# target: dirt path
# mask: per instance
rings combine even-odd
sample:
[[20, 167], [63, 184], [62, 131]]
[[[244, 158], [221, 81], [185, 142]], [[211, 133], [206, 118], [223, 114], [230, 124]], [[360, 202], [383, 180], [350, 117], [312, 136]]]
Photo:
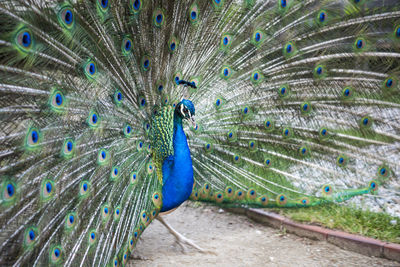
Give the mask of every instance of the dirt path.
[[217, 255], [200, 253], [191, 248], [184, 254], [172, 235], [168, 233], [166, 228], [157, 220], [150, 225], [138, 242], [135, 255], [146, 258], [146, 260], [135, 259], [130, 261], [130, 266], [242, 266], [382, 266], [400, 266], [400, 263], [379, 258], [369, 257], [342, 249], [323, 241], [316, 241], [281, 232], [277, 229], [266, 227], [256, 223], [244, 216], [224, 212], [216, 207], [204, 205], [194, 208], [192, 202], [180, 207], [174, 212], [165, 216], [164, 219], [175, 229], [204, 249], [214, 251]]

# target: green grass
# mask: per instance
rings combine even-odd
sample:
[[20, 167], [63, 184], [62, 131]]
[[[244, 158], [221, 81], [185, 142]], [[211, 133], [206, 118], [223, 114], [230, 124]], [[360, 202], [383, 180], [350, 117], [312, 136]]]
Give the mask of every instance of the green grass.
[[[338, 229], [347, 232], [361, 235], [378, 239], [383, 241], [387, 241], [396, 243], [400, 243], [400, 219], [383, 213], [377, 213], [369, 211], [365, 211], [355, 208], [332, 204], [330, 205], [326, 205], [307, 208], [273, 209], [273, 211], [299, 222], [303, 222], [320, 225], [332, 229]], [[394, 219], [398, 224], [391, 224]]]

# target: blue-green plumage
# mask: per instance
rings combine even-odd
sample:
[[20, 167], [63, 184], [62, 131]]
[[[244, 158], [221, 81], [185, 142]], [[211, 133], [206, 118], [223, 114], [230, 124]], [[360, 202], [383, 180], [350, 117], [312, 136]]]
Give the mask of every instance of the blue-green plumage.
[[182, 100], [176, 107], [174, 112], [173, 145], [174, 154], [165, 159], [162, 166], [163, 184], [162, 194], [163, 196], [163, 205], [161, 211], [164, 212], [172, 209], [178, 206], [186, 200], [188, 199], [192, 191], [194, 181], [193, 178], [193, 169], [189, 146], [188, 145], [186, 136], [183, 130], [182, 121], [184, 118], [189, 119], [191, 117], [185, 117], [185, 113], [181, 113], [181, 105], [183, 105], [182, 109], [189, 110], [191, 115], [194, 115], [194, 105], [188, 100]]

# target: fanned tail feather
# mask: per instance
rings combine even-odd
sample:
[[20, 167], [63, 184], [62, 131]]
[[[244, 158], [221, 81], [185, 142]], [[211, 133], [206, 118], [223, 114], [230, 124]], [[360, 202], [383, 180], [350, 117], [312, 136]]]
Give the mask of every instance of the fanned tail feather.
[[[0, 1], [0, 143], [1, 208], [0, 213], [0, 264], [5, 265], [35, 265], [62, 264], [66, 266], [88, 265], [125, 265], [142, 232], [157, 215], [162, 205], [160, 164], [152, 155], [153, 138], [152, 117], [167, 106], [170, 111], [183, 98], [189, 98], [196, 107], [196, 126], [185, 128], [192, 157], [195, 182], [191, 199], [230, 205], [301, 207], [348, 200], [353, 196], [364, 195], [365, 204], [371, 208], [396, 201], [400, 194], [399, 185], [400, 96], [399, 92], [400, 8], [398, 2], [373, 0], [323, 1], [309, 0], [247, 1], [92, 1], [64, 2]], [[179, 85], [180, 79], [193, 83], [195, 87]], [[170, 152], [172, 147], [162, 147]]]

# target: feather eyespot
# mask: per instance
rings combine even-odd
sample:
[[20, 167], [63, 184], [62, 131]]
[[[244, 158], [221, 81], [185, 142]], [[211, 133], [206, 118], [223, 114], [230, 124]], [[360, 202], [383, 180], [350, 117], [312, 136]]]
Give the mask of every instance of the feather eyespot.
[[128, 138], [132, 136], [132, 125], [131, 127], [128, 123], [123, 129], [123, 132], [124, 136]]
[[293, 134], [291, 129], [286, 127], [286, 129], [285, 127], [282, 131], [282, 134], [283, 138], [288, 138], [292, 137], [292, 133]]
[[241, 159], [240, 155], [236, 154], [234, 154], [233, 157], [233, 162], [237, 164], [240, 163]]
[[98, 0], [97, 2], [99, 7], [101, 8], [103, 12], [107, 10], [109, 6], [109, 4], [108, 0]]
[[288, 59], [296, 55], [297, 54], [297, 50], [295, 45], [294, 42], [287, 42], [283, 47], [283, 54], [286, 59]]
[[383, 83], [382, 90], [390, 92], [397, 88], [398, 80], [396, 77], [392, 76], [391, 76], [387, 78], [386, 78]]
[[150, 161], [147, 165], [147, 173], [150, 175], [153, 173], [155, 168], [154, 167], [153, 163]]
[[252, 200], [256, 199], [257, 195], [256, 191], [252, 188], [250, 188], [247, 192], [247, 199]]
[[133, 235], [131, 236], [130, 237], [128, 243], [128, 247], [130, 252], [132, 253], [134, 249], [135, 241], [136, 237], [135, 239]]
[[267, 132], [270, 132], [274, 130], [274, 120], [270, 119], [272, 118], [268, 118], [264, 121], [263, 125]]
[[241, 190], [237, 190], [235, 194], [235, 199], [239, 200], [243, 200], [245, 196], [245, 192], [244, 192]]
[[171, 53], [174, 53], [176, 51], [179, 44], [179, 43], [178, 39], [174, 36], [172, 36], [169, 41], [168, 43], [168, 47]]
[[303, 102], [305, 103], [302, 103], [300, 107], [301, 107], [301, 112], [304, 114], [309, 114], [311, 112], [312, 106], [311, 108], [311, 103], [307, 102]]
[[222, 50], [228, 50], [232, 43], [232, 36], [228, 34], [226, 34], [222, 36], [220, 46]]
[[13, 201], [16, 199], [17, 192], [17, 188], [15, 183], [10, 181], [5, 180], [7, 181], [3, 182], [2, 189], [2, 197], [1, 199], [5, 201], [5, 202], [9, 204], [14, 202]]
[[352, 99], [353, 95], [353, 91], [355, 91], [350, 87], [345, 87], [342, 91], [342, 92], [341, 96], [343, 100], [347, 100]]
[[357, 38], [354, 43], [354, 47], [356, 51], [361, 51], [365, 50], [366, 46], [367, 46], [367, 42], [366, 41], [364, 38]]
[[55, 111], [58, 112], [58, 111], [62, 111], [63, 107], [65, 106], [64, 102], [64, 97], [61, 91], [55, 90], [51, 95], [49, 100], [50, 106], [54, 112]]
[[268, 168], [272, 166], [272, 159], [270, 158], [266, 158], [264, 161], [265, 166]]
[[225, 193], [226, 197], [230, 198], [234, 195], [234, 191], [232, 187], [231, 186], [227, 186], [225, 189]]
[[391, 79], [387, 79], [386, 84], [385, 82], [386, 87], [390, 88], [392, 86], [393, 82], [393, 80]]
[[232, 75], [232, 71], [230, 67], [226, 66], [224, 66], [221, 70], [221, 77], [224, 79], [229, 79]]
[[231, 141], [235, 139], [235, 137], [236, 137], [234, 133], [235, 132], [229, 131], [227, 135], [229, 141], [230, 140]]
[[222, 203], [224, 200], [224, 196], [221, 192], [217, 192], [214, 197], [215, 197], [216, 204], [217, 203]]
[[142, 2], [139, 0], [131, 0], [131, 9], [134, 13], [138, 13], [141, 10], [142, 6]]
[[115, 104], [118, 106], [122, 103], [123, 97], [123, 95], [121, 91], [117, 89], [116, 89], [114, 93], [113, 99]]
[[326, 196], [328, 196], [332, 194], [333, 192], [333, 190], [331, 186], [330, 185], [326, 185], [324, 186], [323, 186], [322, 190], [322, 194]]
[[69, 30], [73, 28], [75, 23], [75, 17], [71, 7], [67, 6], [65, 6], [61, 8], [58, 14], [58, 19], [60, 23], [64, 28], [69, 29]]
[[87, 117], [87, 122], [90, 128], [97, 128], [99, 126], [100, 122], [100, 118], [96, 112], [95, 111], [91, 111], [89, 114], [88, 119]]
[[336, 162], [337, 166], [341, 167], [345, 167], [347, 165], [348, 161], [348, 160], [347, 156], [346, 156], [342, 154], [341, 154], [336, 158]]
[[131, 38], [127, 37], [125, 37], [122, 41], [121, 48], [123, 55], [127, 56], [131, 53], [132, 49], [132, 42]]
[[164, 21], [164, 16], [165, 18], [164, 14], [161, 9], [158, 9], [154, 11], [153, 16], [153, 21], [155, 26], [157, 27], [161, 27], [163, 25]]
[[304, 145], [305, 146], [301, 146], [299, 149], [299, 152], [300, 156], [304, 157], [308, 155], [309, 155], [310, 152], [308, 147]]
[[276, 201], [279, 206], [282, 206], [286, 204], [287, 202], [287, 197], [283, 194], [281, 194], [276, 197]]
[[376, 181], [372, 180], [373, 181], [370, 181], [368, 186], [371, 191], [377, 191], [378, 189], [378, 183]]
[[262, 206], [264, 206], [264, 207], [268, 205], [268, 202], [269, 200], [267, 195], [263, 195], [258, 198], [258, 199]]
[[73, 140], [72, 139], [69, 139], [65, 140], [61, 151], [61, 155], [65, 158], [71, 158], [74, 154], [75, 145]]
[[321, 23], [325, 21], [326, 17], [326, 13], [322, 11], [323, 12], [320, 12], [318, 16], [319, 20]]
[[213, 148], [212, 144], [211, 143], [207, 143], [206, 142], [205, 147], [206, 152], [211, 152]]
[[151, 60], [149, 56], [146, 55], [142, 57], [141, 63], [141, 67], [143, 71], [149, 71], [151, 68]]
[[93, 230], [89, 232], [89, 238], [88, 236], [89, 245], [93, 245], [95, 242], [97, 237], [96, 232], [97, 231]]
[[254, 71], [251, 75], [251, 82], [255, 85], [256, 85], [260, 84], [263, 80], [264, 76], [263, 75], [260, 71], [256, 70], [258, 71]]
[[86, 197], [89, 193], [90, 183], [87, 181], [82, 181], [80, 184], [79, 191], [79, 195], [82, 197]]
[[104, 221], [108, 219], [109, 217], [110, 209], [108, 205], [109, 204], [104, 204], [102, 207], [101, 216], [103, 220]]
[[210, 184], [207, 183], [203, 185], [203, 190], [205, 194], [206, 192], [206, 194], [210, 192], [211, 187]]
[[318, 79], [324, 78], [326, 77], [326, 73], [325, 68], [323, 65], [317, 65], [314, 69], [314, 77], [316, 78], [320, 78]]
[[152, 199], [153, 203], [158, 210], [161, 207], [162, 203], [161, 194], [158, 192], [154, 192], [152, 196]]
[[319, 136], [321, 140], [325, 140], [330, 137], [330, 134], [328, 128], [324, 127], [320, 128], [319, 132]]
[[124, 45], [125, 51], [130, 51], [130, 50], [132, 46], [132, 42], [128, 39], [129, 40], [126, 40]]
[[142, 223], [146, 226], [150, 223], [150, 219], [149, 216], [148, 216], [146, 211], [142, 211], [140, 216]]
[[143, 147], [143, 142], [142, 141], [138, 141], [137, 144], [137, 151], [141, 151]]
[[283, 85], [278, 89], [278, 93], [281, 98], [284, 98], [288, 96], [290, 91], [289, 86], [287, 85]]
[[51, 180], [44, 180], [41, 187], [41, 199], [44, 201], [46, 201], [52, 198], [55, 194], [56, 189], [55, 187], [55, 183]]
[[385, 165], [381, 165], [378, 169], [378, 176], [382, 178], [386, 178], [390, 177], [391, 173], [391, 171], [388, 166]]
[[121, 209], [118, 205], [115, 209], [114, 214], [114, 220], [117, 221], [120, 219], [121, 213]]
[[132, 172], [130, 175], [130, 183], [133, 185], [137, 183], [138, 174], [136, 172]]
[[32, 42], [31, 41], [31, 37], [30, 33], [26, 31], [21, 34], [21, 44], [26, 48], [30, 46]]
[[221, 109], [224, 104], [224, 99], [223, 99], [220, 97], [219, 97], [215, 99], [214, 105], [217, 110]]
[[25, 230], [24, 239], [24, 246], [27, 248], [31, 248], [35, 245], [38, 238], [39, 233], [37, 228], [35, 227], [30, 227]]
[[126, 265], [128, 261], [129, 254], [129, 250], [127, 249], [126, 249], [123, 255], [123, 259], [122, 266], [126, 266]]
[[305, 197], [306, 198], [302, 198], [300, 201], [300, 204], [304, 206], [308, 205], [310, 202], [310, 200], [309, 199]]
[[110, 156], [108, 151], [105, 149], [100, 149], [98, 153], [97, 159], [97, 163], [100, 165], [106, 165], [109, 161]]
[[30, 128], [28, 131], [27, 136], [26, 134], [26, 139], [25, 143], [27, 148], [30, 149], [36, 148], [39, 144], [40, 143], [41, 135], [38, 129], [36, 128]]
[[15, 43], [21, 52], [27, 52], [33, 48], [34, 42], [33, 36], [30, 30], [24, 27], [23, 26], [16, 34], [14, 40]]
[[371, 127], [373, 123], [373, 119], [372, 118], [368, 116], [365, 116], [361, 118], [360, 123], [361, 128], [362, 128], [366, 129]]
[[96, 77], [97, 73], [97, 69], [96, 65], [94, 61], [89, 60], [85, 65], [84, 67], [84, 71], [85, 75], [89, 80], [93, 80]]
[[249, 148], [250, 151], [252, 152], [256, 152], [258, 148], [257, 143], [255, 140], [250, 140], [248, 144]]
[[115, 181], [119, 178], [120, 174], [120, 171], [118, 166], [114, 166], [111, 170], [110, 173], [110, 179], [111, 181]]
[[76, 213], [72, 213], [74, 212], [67, 214], [66, 218], [65, 219], [65, 226], [67, 230], [72, 230], [77, 224], [77, 218]]
[[257, 47], [262, 44], [262, 43], [264, 40], [264, 33], [260, 30], [256, 30], [253, 34], [252, 36], [251, 43]]
[[189, 21], [193, 24], [197, 24], [197, 23], [199, 20], [199, 9], [197, 5], [195, 4], [193, 4], [189, 10]]
[[61, 260], [63, 252], [61, 247], [60, 246], [57, 246], [53, 247], [50, 251], [50, 261], [53, 263], [59, 263]]

